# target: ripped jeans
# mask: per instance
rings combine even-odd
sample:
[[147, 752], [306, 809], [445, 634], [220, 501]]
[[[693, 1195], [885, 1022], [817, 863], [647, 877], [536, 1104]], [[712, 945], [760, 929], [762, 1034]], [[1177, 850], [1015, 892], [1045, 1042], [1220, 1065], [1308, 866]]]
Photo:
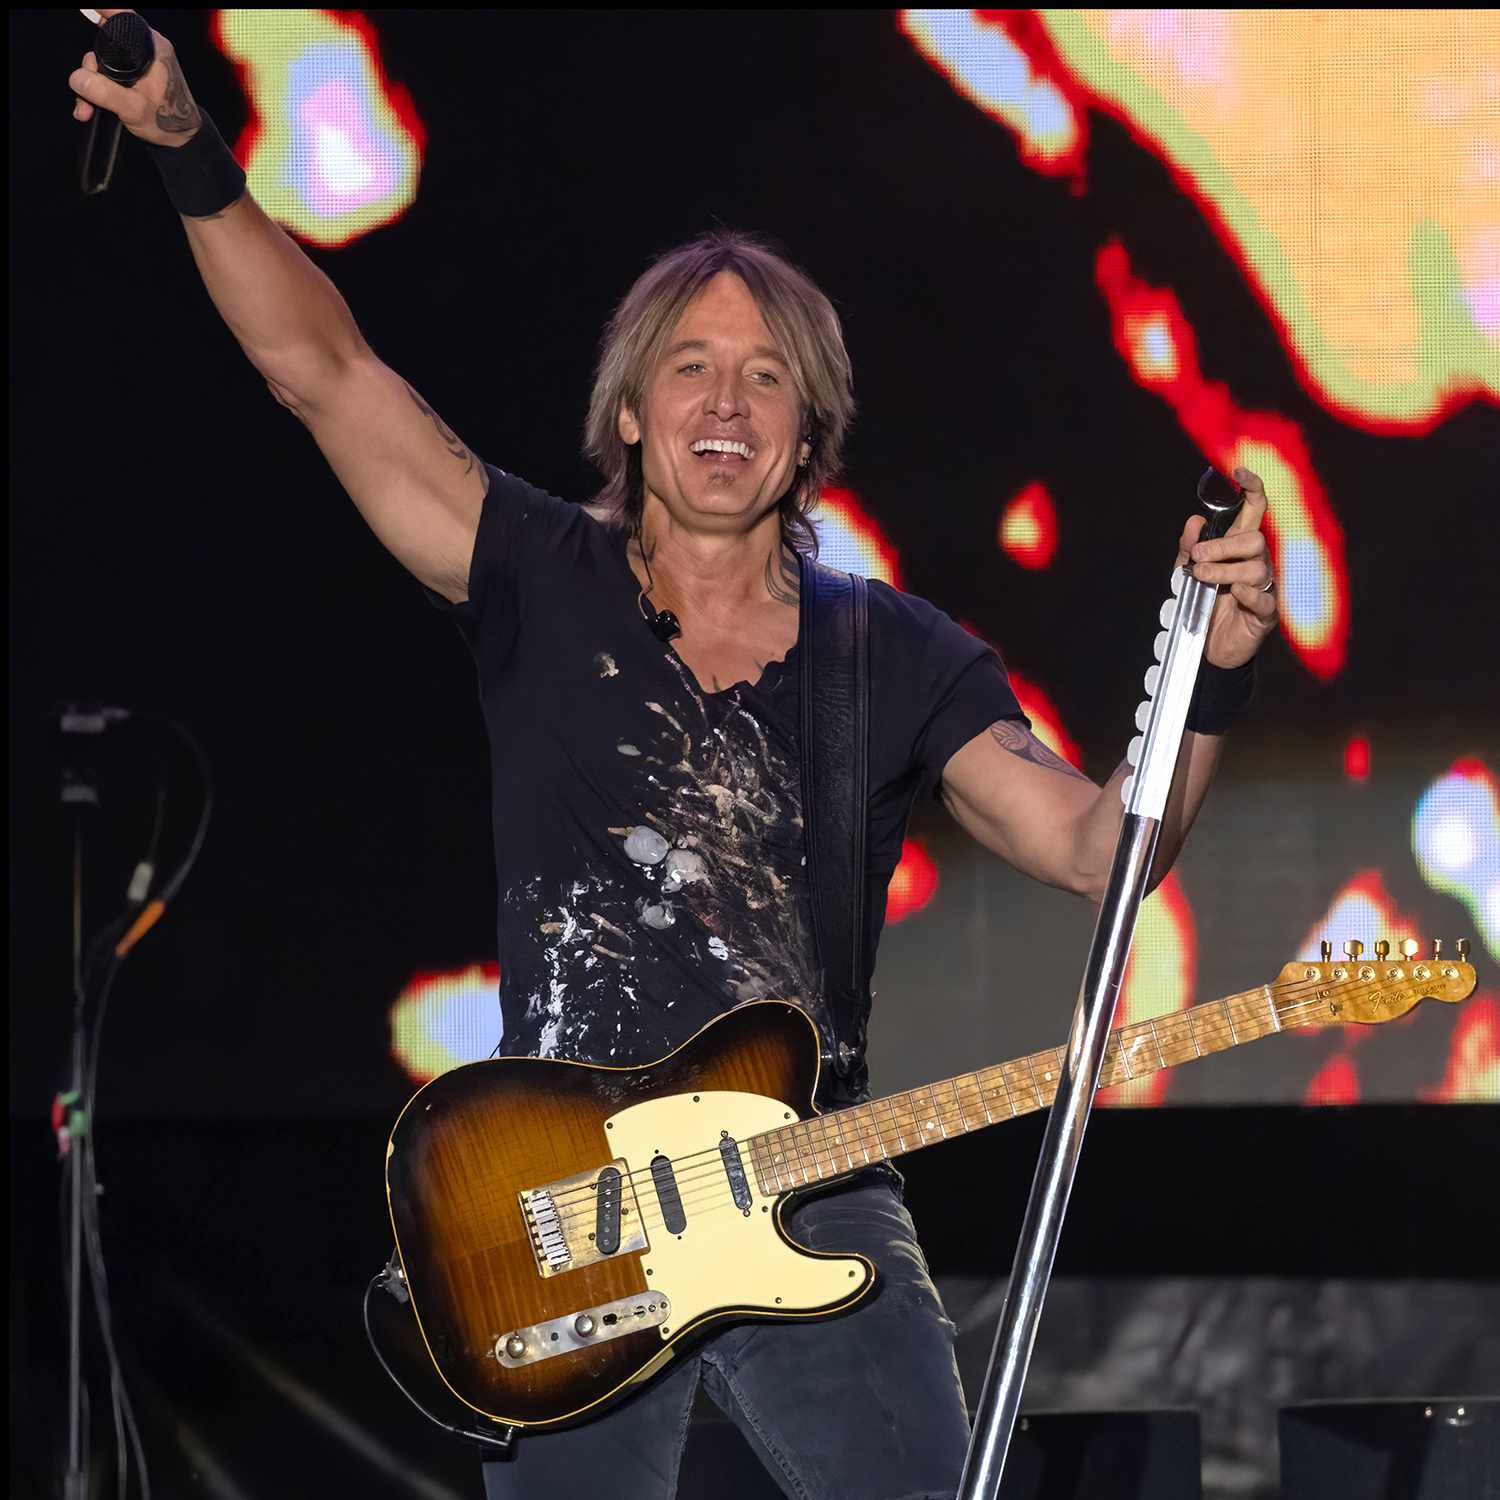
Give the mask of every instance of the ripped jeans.
[[958, 1486], [969, 1436], [969, 1422], [954, 1354], [954, 1326], [946, 1317], [892, 1174], [876, 1169], [789, 1208], [783, 1219], [792, 1238], [813, 1250], [864, 1253], [877, 1267], [877, 1287], [848, 1313], [809, 1323], [743, 1324], [719, 1333], [671, 1367], [665, 1376], [586, 1426], [559, 1432], [519, 1436], [511, 1460], [484, 1464], [486, 1500], [672, 1500], [699, 1381], [792, 1500], [951, 1500]]

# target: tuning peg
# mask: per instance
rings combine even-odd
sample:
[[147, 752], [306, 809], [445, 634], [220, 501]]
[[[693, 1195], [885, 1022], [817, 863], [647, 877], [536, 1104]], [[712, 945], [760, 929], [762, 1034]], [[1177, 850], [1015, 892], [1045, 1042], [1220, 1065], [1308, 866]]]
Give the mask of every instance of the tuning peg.
[[1409, 960], [1418, 954], [1420, 946], [1416, 940], [1409, 937], [1401, 942], [1400, 948], [1404, 957]]
[[1459, 961], [1467, 963], [1469, 954], [1469, 940], [1465, 938], [1458, 939], [1456, 945]]
[[1331, 961], [1332, 953], [1332, 947], [1331, 942], [1325, 940], [1320, 943], [1320, 960], [1325, 963]]
[[1432, 957], [1434, 961], [1440, 960], [1442, 955], [1442, 939], [1433, 939], [1433, 950]]
[[1381, 939], [1375, 943], [1375, 953], [1378, 959], [1383, 962], [1388, 959], [1390, 951], [1390, 941]]
[[1351, 939], [1346, 941], [1344, 945], [1344, 950], [1351, 962], [1357, 962], [1363, 951], [1363, 943], [1358, 940]]

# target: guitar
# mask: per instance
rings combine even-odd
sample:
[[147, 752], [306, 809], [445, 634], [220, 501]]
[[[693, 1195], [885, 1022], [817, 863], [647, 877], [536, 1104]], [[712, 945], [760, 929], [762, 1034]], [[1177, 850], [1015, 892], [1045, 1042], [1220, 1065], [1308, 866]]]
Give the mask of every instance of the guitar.
[[[549, 1059], [506, 1058], [460, 1066], [428, 1082], [405, 1106], [388, 1139], [385, 1177], [399, 1263], [394, 1282], [409, 1296], [404, 1337], [373, 1342], [394, 1379], [428, 1415], [440, 1404], [473, 1427], [475, 1414], [502, 1429], [544, 1429], [584, 1421], [650, 1378], [698, 1337], [729, 1321], [817, 1318], [859, 1303], [873, 1285], [875, 1269], [863, 1256], [814, 1253], [792, 1241], [781, 1220], [790, 1195], [945, 1139], [996, 1124], [1052, 1104], [1065, 1062], [1056, 1048], [825, 1115], [812, 1106], [821, 1062], [817, 1030], [804, 1009], [785, 1001], [746, 1003], [715, 1019], [675, 1051], [655, 1063], [624, 1068]], [[1472, 993], [1477, 979], [1461, 942], [1458, 958], [1420, 957], [1409, 938], [1395, 957], [1383, 942], [1368, 962], [1352, 942], [1343, 961], [1288, 962], [1273, 983], [1111, 1032], [1100, 1077], [1101, 1086], [1124, 1082], [1281, 1031], [1324, 1023], [1380, 1023], [1406, 1013], [1425, 997], [1455, 1003]]]

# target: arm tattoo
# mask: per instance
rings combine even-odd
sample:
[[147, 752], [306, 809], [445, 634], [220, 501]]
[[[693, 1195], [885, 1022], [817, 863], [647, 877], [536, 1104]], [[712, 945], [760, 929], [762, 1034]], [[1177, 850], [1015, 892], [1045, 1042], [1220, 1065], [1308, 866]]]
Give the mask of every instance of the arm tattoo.
[[1058, 756], [1021, 724], [1007, 720], [1001, 720], [990, 726], [990, 733], [1000, 747], [1010, 753], [1045, 768], [1060, 771], [1070, 776], [1088, 782], [1089, 778], [1069, 763]]
[[188, 134], [198, 129], [202, 122], [200, 113], [187, 87], [184, 75], [174, 53], [168, 53], [164, 59], [168, 77], [167, 87], [163, 105], [156, 110], [156, 125], [167, 134]]
[[774, 566], [772, 557], [768, 554], [765, 572], [765, 583], [771, 597], [775, 602], [788, 605], [794, 605], [800, 602], [800, 567], [796, 555], [790, 555], [784, 546], [779, 550], [779, 568]]
[[453, 457], [466, 461], [466, 476], [474, 467], [474, 457], [458, 438], [431, 407], [427, 405], [409, 384], [403, 381], [413, 402], [422, 413], [430, 418]]

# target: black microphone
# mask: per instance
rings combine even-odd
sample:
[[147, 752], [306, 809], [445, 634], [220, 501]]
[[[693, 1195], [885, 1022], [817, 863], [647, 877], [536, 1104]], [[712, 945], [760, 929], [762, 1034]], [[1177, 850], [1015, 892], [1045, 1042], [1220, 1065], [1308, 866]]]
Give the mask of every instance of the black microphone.
[[[149, 24], [135, 11], [120, 11], [97, 28], [95, 54], [100, 74], [129, 88], [147, 72], [155, 60], [154, 42]], [[110, 185], [122, 128], [118, 115], [95, 105], [81, 159], [80, 186], [85, 196], [100, 193]]]
[[675, 615], [669, 611], [654, 611], [642, 592], [639, 599], [639, 603], [642, 615], [654, 635], [664, 644], [681, 634], [680, 623]]

